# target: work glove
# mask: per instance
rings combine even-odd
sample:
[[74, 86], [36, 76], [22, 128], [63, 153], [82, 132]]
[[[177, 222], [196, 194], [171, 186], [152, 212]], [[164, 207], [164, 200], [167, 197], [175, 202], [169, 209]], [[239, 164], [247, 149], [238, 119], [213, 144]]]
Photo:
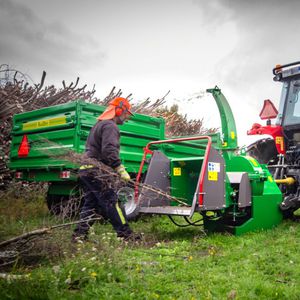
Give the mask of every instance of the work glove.
[[116, 171], [120, 176], [121, 180], [126, 181], [124, 182], [128, 182], [130, 180], [130, 176], [126, 170], [125, 169], [124, 165], [120, 164], [122, 165], [119, 166], [115, 169]]

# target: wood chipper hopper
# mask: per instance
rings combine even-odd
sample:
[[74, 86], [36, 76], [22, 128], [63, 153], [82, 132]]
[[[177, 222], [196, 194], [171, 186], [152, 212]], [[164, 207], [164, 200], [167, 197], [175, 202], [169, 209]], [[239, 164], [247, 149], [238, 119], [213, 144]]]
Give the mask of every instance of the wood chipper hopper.
[[[279, 209], [279, 205], [282, 200], [282, 194], [265, 166], [260, 164], [252, 157], [237, 154], [237, 138], [235, 122], [230, 106], [218, 87], [206, 91], [212, 94], [216, 102], [221, 116], [222, 132], [218, 140], [213, 139], [211, 135], [187, 137], [150, 142], [144, 149], [144, 153], [136, 183], [135, 192], [135, 199], [140, 212], [147, 214], [159, 214], [173, 216], [182, 216], [191, 225], [198, 223], [193, 216], [198, 213], [205, 229], [209, 231], [228, 231], [238, 235], [250, 231], [270, 228], [278, 224], [282, 219], [282, 215]], [[193, 147], [194, 151], [192, 155], [177, 157], [172, 156], [172, 151], [176, 151], [176, 147]], [[146, 167], [147, 169], [146, 176], [141, 176]]]

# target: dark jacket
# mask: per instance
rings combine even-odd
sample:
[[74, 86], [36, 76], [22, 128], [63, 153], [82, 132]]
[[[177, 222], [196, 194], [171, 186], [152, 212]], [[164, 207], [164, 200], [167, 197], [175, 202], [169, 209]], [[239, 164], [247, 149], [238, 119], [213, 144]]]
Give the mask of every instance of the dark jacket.
[[119, 155], [120, 149], [120, 133], [119, 129], [116, 124], [113, 120], [105, 120], [101, 121], [98, 121], [91, 130], [86, 143], [86, 155], [91, 158], [94, 158], [113, 168], [118, 167], [121, 163]]

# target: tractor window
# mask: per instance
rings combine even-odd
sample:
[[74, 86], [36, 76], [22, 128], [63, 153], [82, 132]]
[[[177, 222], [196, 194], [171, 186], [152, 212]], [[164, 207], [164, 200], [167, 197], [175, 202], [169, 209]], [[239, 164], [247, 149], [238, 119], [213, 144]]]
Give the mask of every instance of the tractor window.
[[294, 80], [290, 82], [287, 101], [284, 121], [284, 125], [289, 125], [300, 124], [300, 80]]
[[283, 86], [282, 88], [280, 100], [279, 107], [279, 112], [277, 116], [276, 123], [276, 125], [282, 125], [284, 110], [286, 99], [288, 91], [289, 83], [287, 82], [283, 82]]

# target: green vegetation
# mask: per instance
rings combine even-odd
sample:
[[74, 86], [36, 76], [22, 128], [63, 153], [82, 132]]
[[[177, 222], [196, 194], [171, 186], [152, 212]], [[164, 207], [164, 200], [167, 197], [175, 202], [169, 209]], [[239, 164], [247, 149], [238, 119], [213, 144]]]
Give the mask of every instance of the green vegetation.
[[[29, 241], [26, 246], [30, 248], [29, 252], [24, 254], [9, 268], [0, 271], [23, 276], [17, 279], [0, 279], [0, 299], [300, 299], [300, 257], [298, 253], [300, 241], [300, 223], [286, 221], [273, 230], [262, 232], [250, 233], [240, 237], [222, 234], [205, 235], [199, 227], [191, 228], [179, 228], [172, 224], [167, 217], [148, 217], [131, 224], [135, 231], [144, 233], [144, 241], [140, 244], [125, 243], [118, 240], [109, 224], [97, 224], [92, 230], [89, 243], [72, 245], [69, 240], [73, 229], [67, 227]], [[0, 241], [27, 231], [62, 222], [48, 214], [42, 197], [38, 196], [27, 199], [20, 195], [12, 197], [12, 192], [1, 195], [0, 204]]]

